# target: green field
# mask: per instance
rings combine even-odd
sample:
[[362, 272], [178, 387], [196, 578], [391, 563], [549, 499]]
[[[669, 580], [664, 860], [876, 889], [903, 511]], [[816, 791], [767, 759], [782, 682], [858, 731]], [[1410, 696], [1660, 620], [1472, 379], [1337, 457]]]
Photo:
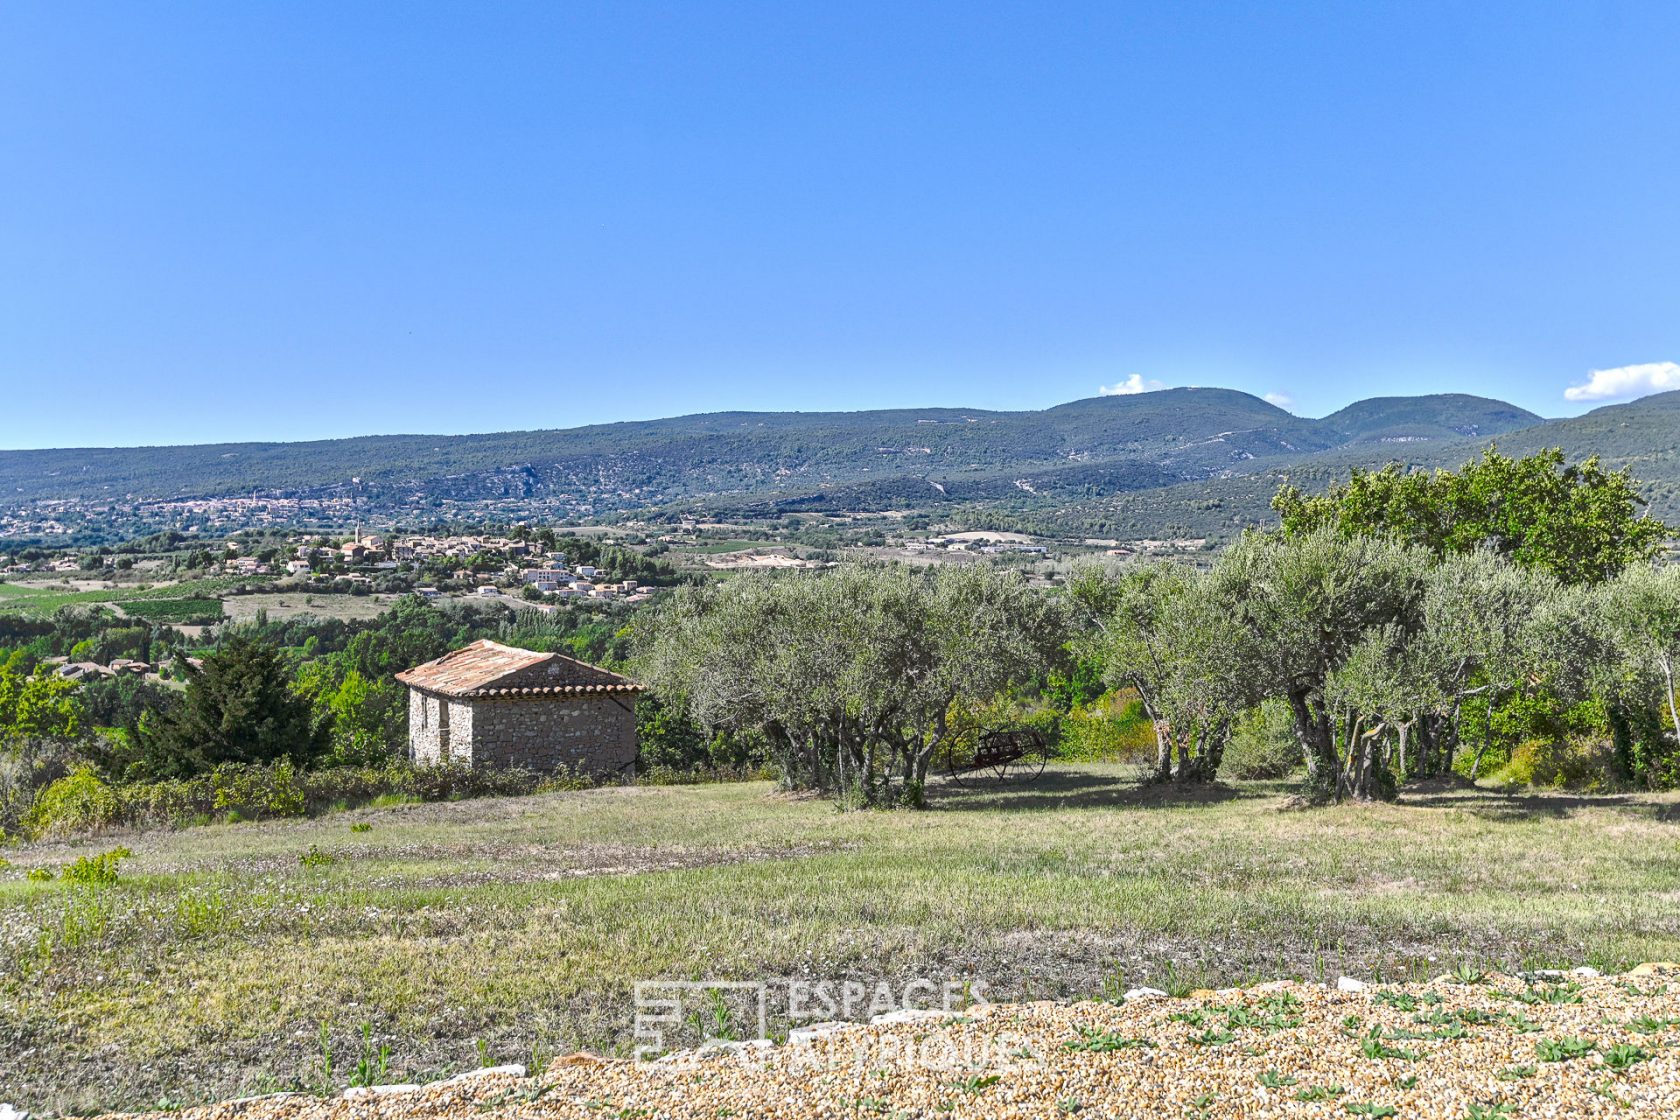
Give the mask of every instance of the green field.
[[[310, 1078], [322, 1023], [345, 1053], [364, 1022], [392, 1047], [390, 1081], [458, 1068], [577, 1047], [622, 1053], [630, 1044], [633, 982], [653, 978], [951, 979], [986, 982], [991, 999], [1096, 996], [1130, 983], [1216, 983], [1283, 976], [1408, 978], [1444, 972], [1459, 962], [1619, 965], [1680, 957], [1680, 797], [1513, 797], [1481, 791], [1416, 792], [1406, 804], [1295, 810], [1284, 786], [1242, 785], [1186, 798], [1135, 789], [1123, 767], [1053, 769], [1038, 785], [964, 792], [936, 786], [928, 812], [837, 812], [829, 802], [781, 795], [765, 784], [627, 788], [348, 812], [308, 821], [228, 825], [12, 850], [0, 885], [0, 1097], [60, 1109], [232, 1095]], [[122, 842], [134, 850], [119, 885], [98, 893], [23, 878]]]
[[195, 598], [151, 599], [137, 598], [125, 600], [122, 605], [123, 612], [130, 617], [158, 624], [173, 625], [204, 625], [219, 621], [224, 616], [220, 599]]
[[36, 579], [25, 582], [13, 580], [0, 581], [0, 613], [36, 618], [49, 618], [59, 609], [66, 606], [102, 606], [143, 603], [147, 606], [126, 613], [166, 623], [178, 621], [171, 613], [179, 613], [187, 608], [167, 604], [188, 601], [216, 600], [223, 593], [249, 582], [229, 577], [214, 577], [167, 583], [136, 583], [84, 589]]

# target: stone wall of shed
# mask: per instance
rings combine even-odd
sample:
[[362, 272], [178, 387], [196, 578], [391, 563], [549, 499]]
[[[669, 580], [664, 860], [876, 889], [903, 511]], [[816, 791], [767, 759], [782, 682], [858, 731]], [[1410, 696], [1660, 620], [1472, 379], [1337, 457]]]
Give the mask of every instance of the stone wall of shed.
[[563, 765], [573, 770], [605, 775], [627, 769], [635, 760], [637, 753], [633, 696], [616, 697], [551, 697], [480, 699], [473, 702], [471, 763], [475, 766], [502, 767], [519, 766], [549, 771]]
[[409, 697], [409, 757], [418, 764], [434, 765], [446, 761], [459, 765], [473, 765], [474, 709], [471, 702], [445, 699], [410, 688]]

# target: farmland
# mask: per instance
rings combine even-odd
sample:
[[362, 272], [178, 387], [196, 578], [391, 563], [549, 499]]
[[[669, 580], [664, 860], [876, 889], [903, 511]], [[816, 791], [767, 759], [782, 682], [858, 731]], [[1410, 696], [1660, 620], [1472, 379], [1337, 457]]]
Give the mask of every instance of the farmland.
[[[930, 810], [838, 813], [825, 801], [782, 794], [766, 783], [621, 788], [339, 813], [307, 821], [223, 825], [14, 848], [0, 877], [1, 1063], [17, 1096], [58, 1109], [177, 1102], [288, 1086], [314, 1076], [321, 1030], [347, 1050], [364, 1024], [392, 1049], [391, 1081], [571, 1049], [628, 1050], [633, 981], [650, 978], [948, 979], [986, 983], [989, 998], [1099, 997], [1136, 982], [1208, 984], [1279, 976], [1413, 979], [1465, 964], [1616, 966], [1679, 955], [1677, 795], [1503, 795], [1447, 783], [1409, 789], [1401, 803], [1295, 810], [1286, 785], [1236, 782], [1191, 793], [1137, 787], [1124, 767], [1060, 765], [1032, 786], [933, 787]], [[117, 884], [99, 893], [24, 877], [121, 844], [134, 850]]]

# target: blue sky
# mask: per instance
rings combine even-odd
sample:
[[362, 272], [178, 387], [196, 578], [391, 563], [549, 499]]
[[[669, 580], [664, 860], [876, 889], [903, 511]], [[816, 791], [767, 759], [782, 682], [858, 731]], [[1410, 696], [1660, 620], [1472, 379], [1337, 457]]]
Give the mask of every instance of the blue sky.
[[0, 448], [541, 428], [722, 409], [834, 409], [926, 405], [1039, 408], [1117, 386], [1216, 385], [1282, 395], [1308, 416], [1372, 395], [1471, 390], [1557, 416], [1680, 380], [1680, 84], [1673, 77], [1680, 4], [497, 4], [11, 3], [0, 22]]

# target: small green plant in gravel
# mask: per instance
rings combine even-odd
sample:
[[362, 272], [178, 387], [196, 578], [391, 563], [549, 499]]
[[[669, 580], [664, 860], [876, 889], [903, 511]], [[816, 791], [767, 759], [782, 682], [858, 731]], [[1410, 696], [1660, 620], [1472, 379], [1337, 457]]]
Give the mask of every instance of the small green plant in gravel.
[[1259, 1075], [1258, 1080], [1262, 1086], [1273, 1089], [1280, 1089], [1296, 1084], [1298, 1079], [1291, 1076], [1282, 1075], [1272, 1070], [1268, 1070]]
[[1099, 1052], [1110, 1052], [1136, 1048], [1150, 1048], [1155, 1045], [1147, 1039], [1123, 1036], [1114, 1032], [1083, 1027], [1079, 1029], [1080, 1038], [1064, 1043], [1064, 1049], [1072, 1051]]
[[1659, 1019], [1649, 1015], [1642, 1015], [1628, 1021], [1627, 1025], [1629, 1029], [1637, 1033], [1646, 1034], [1654, 1034], [1659, 1033], [1671, 1026], [1680, 1025], [1680, 1021], [1672, 1018]]
[[1536, 1074], [1538, 1068], [1532, 1064], [1513, 1065], [1501, 1070], [1495, 1075], [1498, 1080], [1509, 1081], [1533, 1078]]
[[1080, 1112], [1085, 1107], [1082, 1102], [1072, 1098], [1067, 1098], [1057, 1102], [1057, 1106], [1058, 1110], [1065, 1114], [1072, 1114]]
[[1397, 1109], [1391, 1105], [1375, 1103], [1348, 1103], [1343, 1107], [1348, 1114], [1370, 1117], [1394, 1117], [1397, 1113]]
[[1458, 965], [1452, 973], [1453, 977], [1458, 983], [1468, 986], [1479, 985], [1487, 979], [1487, 971], [1466, 962]]
[[1418, 1053], [1386, 1045], [1381, 1036], [1381, 1026], [1374, 1027], [1361, 1041], [1361, 1051], [1366, 1058], [1375, 1059], [1395, 1058], [1407, 1061], [1416, 1061], [1419, 1057]]
[[1416, 1011], [1419, 1005], [1415, 997], [1407, 993], [1384, 990], [1379, 990], [1374, 994], [1373, 999], [1377, 1004], [1392, 1007], [1399, 1011], [1408, 1012]]
[[1296, 1093], [1295, 1100], [1305, 1102], [1320, 1102], [1334, 1100], [1344, 1095], [1346, 1090], [1342, 1086], [1333, 1084], [1325, 1086], [1310, 1086]]
[[1575, 1037], [1567, 1037], [1559, 1039], [1542, 1039], [1535, 1047], [1536, 1056], [1542, 1061], [1555, 1063], [1580, 1059], [1591, 1053], [1595, 1046], [1594, 1040]]
[[1235, 1035], [1229, 1031], [1219, 1028], [1211, 1028], [1200, 1033], [1190, 1036], [1190, 1041], [1203, 1046], [1215, 1046], [1229, 1044], [1235, 1040]]
[[1487, 1104], [1473, 1103], [1469, 1106], [1466, 1116], [1466, 1120], [1504, 1120], [1512, 1115], [1512, 1107], [1507, 1101]]
[[975, 1095], [996, 1084], [1001, 1080], [1000, 1075], [972, 1076], [960, 1082], [953, 1083], [952, 1087], [971, 1095]]
[[1535, 1033], [1541, 1030], [1541, 1026], [1528, 1018], [1524, 1013], [1508, 1013], [1502, 1017], [1507, 1025], [1514, 1031], [1518, 1033]]
[[1617, 1044], [1603, 1051], [1604, 1064], [1615, 1071], [1623, 1071], [1640, 1062], [1648, 1060], [1652, 1057], [1651, 1053], [1636, 1045], [1628, 1044]]

